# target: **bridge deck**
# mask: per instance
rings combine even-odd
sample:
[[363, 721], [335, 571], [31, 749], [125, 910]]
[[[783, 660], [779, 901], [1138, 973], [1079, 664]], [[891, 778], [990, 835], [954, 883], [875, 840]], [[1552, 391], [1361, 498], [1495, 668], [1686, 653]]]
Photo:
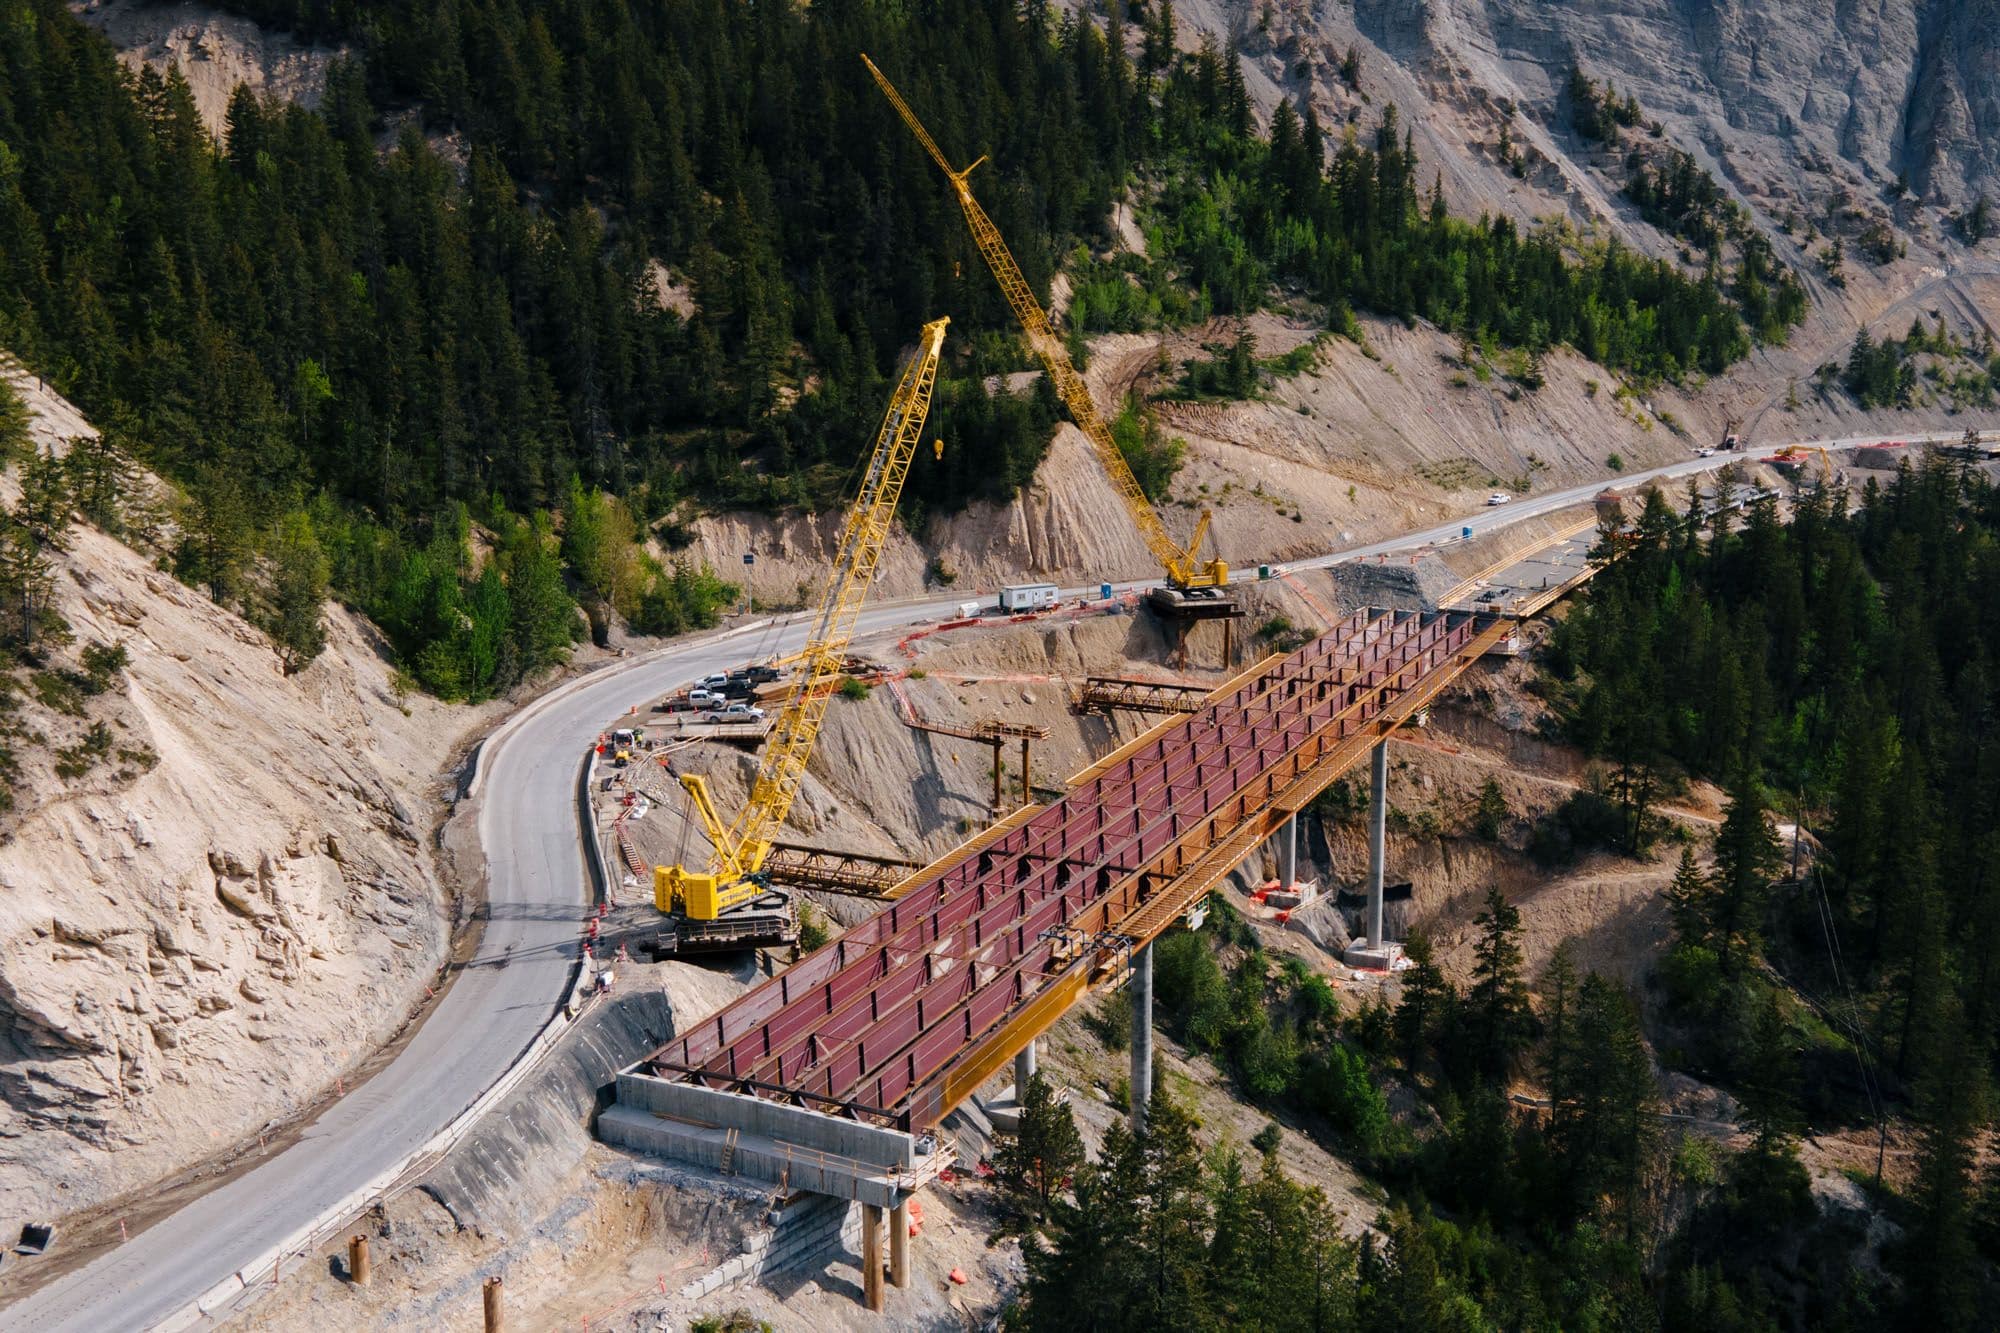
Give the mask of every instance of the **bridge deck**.
[[1120, 979], [1132, 952], [1163, 932], [1261, 840], [1508, 632], [1513, 622], [1464, 612], [1393, 612], [1361, 611], [1289, 657], [1268, 659], [1222, 687], [1199, 712], [1169, 719], [1078, 776], [1062, 800], [1024, 810], [897, 886], [892, 906], [674, 1039], [638, 1068], [647, 1075], [830, 1111], [915, 1133], [931, 1126], [1095, 985]]

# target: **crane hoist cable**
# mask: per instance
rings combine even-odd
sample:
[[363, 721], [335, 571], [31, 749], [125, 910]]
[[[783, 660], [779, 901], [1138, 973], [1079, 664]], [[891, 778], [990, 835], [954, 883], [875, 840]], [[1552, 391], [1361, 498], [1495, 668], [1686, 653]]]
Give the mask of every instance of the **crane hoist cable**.
[[1168, 585], [1178, 591], [1203, 591], [1226, 586], [1229, 568], [1218, 556], [1203, 561], [1199, 554], [1211, 522], [1211, 513], [1204, 509], [1185, 548], [1170, 535], [1096, 408], [1087, 388], [999, 232], [975, 198], [968, 184], [969, 174], [987, 158], [983, 155], [963, 169], [954, 169], [925, 127], [880, 69], [864, 54], [861, 59], [897, 113], [951, 182], [975, 242], [1073, 421], [1088, 439], [1146, 543], [1165, 570]]
[[856, 498], [848, 512], [804, 651], [796, 655], [793, 686], [778, 714], [745, 805], [731, 824], [722, 822], [703, 777], [685, 772], [678, 777], [713, 847], [706, 870], [679, 864], [654, 868], [655, 906], [664, 913], [679, 907], [692, 920], [711, 920], [766, 893], [769, 885], [761, 867], [799, 789], [831, 695], [844, 670], [844, 657], [891, 529], [895, 508], [927, 419], [948, 318], [924, 324], [917, 349], [891, 397]]

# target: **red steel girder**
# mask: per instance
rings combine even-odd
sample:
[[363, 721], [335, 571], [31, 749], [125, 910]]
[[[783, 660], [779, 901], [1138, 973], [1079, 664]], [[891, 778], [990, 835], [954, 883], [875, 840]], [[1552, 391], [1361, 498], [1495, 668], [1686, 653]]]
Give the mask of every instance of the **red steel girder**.
[[1127, 909], [1145, 897], [1144, 882], [1168, 879], [1242, 821], [1320, 754], [1449, 663], [1474, 634], [1473, 616], [1360, 612], [1295, 654], [1215, 698], [1204, 710], [1156, 731], [1081, 775], [1069, 794], [983, 845], [946, 859], [903, 890], [897, 904], [662, 1048], [651, 1060], [656, 1071], [919, 1125], [941, 1112], [937, 1079], [972, 1046], [1082, 963], [1058, 956], [1048, 931], [1090, 916], [1093, 928], [1105, 927], [1113, 897]]

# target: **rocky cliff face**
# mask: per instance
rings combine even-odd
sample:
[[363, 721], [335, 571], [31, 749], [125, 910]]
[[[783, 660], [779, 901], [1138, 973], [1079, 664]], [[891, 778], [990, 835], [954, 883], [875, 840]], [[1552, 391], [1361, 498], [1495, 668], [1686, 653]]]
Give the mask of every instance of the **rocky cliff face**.
[[1993, 0], [1612, 0], [1553, 4], [1536, 0], [1308, 0], [1211, 0], [1179, 9], [1200, 29], [1238, 36], [1246, 53], [1266, 66], [1267, 84], [1295, 94], [1307, 85], [1333, 106], [1345, 107], [1357, 94], [1340, 86], [1336, 70], [1349, 43], [1364, 53], [1363, 93], [1423, 87], [1446, 95], [1435, 109], [1401, 98], [1445, 145], [1477, 135], [1477, 119], [1461, 115], [1467, 105], [1513, 106], [1565, 135], [1555, 103], [1572, 64], [1631, 93], [1681, 146], [1719, 163], [1733, 158], [1745, 172], [1771, 172], [1802, 187], [1833, 175], [1885, 187], [1901, 173], [1925, 202], [1955, 207], [2000, 189], [2000, 5]]
[[[330, 648], [304, 672], [287, 679], [263, 634], [100, 531], [77, 525], [55, 560], [55, 603], [71, 639], [45, 641], [36, 661], [8, 674], [0, 716], [13, 802], [0, 816], [0, 1225], [56, 1216], [105, 1202], [257, 1136], [260, 1128], [306, 1106], [355, 1068], [404, 1021], [444, 957], [449, 914], [427, 834], [454, 737], [478, 715], [394, 693], [378, 635], [339, 608], [329, 608]], [[89, 430], [67, 405], [22, 378], [44, 442]], [[125, 665], [94, 673], [81, 669], [87, 647], [122, 645]]]
[[1993, 193], [2000, 184], [2000, 0], [1934, 0], [1920, 7], [1920, 41], [1913, 83], [1904, 119], [1902, 148], [1912, 181], [1926, 193]]

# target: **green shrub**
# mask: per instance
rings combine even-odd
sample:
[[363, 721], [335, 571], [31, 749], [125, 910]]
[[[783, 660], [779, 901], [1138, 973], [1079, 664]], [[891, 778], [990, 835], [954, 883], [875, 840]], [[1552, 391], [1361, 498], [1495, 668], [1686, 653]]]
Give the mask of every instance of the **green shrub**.
[[1366, 1155], [1375, 1156], [1385, 1144], [1390, 1121], [1386, 1101], [1370, 1074], [1364, 1057], [1344, 1043], [1335, 1041], [1307, 1061], [1302, 1076], [1302, 1089], [1307, 1105], [1336, 1124]]
[[799, 928], [799, 948], [804, 953], [810, 953], [824, 946], [831, 938], [830, 931], [816, 908], [811, 903], [801, 904]]
[[37, 670], [30, 677], [31, 689], [37, 700], [45, 706], [57, 712], [73, 716], [81, 716], [83, 712], [83, 692], [75, 682], [53, 671]]
[[104, 692], [118, 672], [122, 671], [129, 662], [129, 657], [123, 641], [108, 644], [89, 644], [82, 650], [82, 666], [85, 679], [81, 686], [85, 693], [93, 695]]

